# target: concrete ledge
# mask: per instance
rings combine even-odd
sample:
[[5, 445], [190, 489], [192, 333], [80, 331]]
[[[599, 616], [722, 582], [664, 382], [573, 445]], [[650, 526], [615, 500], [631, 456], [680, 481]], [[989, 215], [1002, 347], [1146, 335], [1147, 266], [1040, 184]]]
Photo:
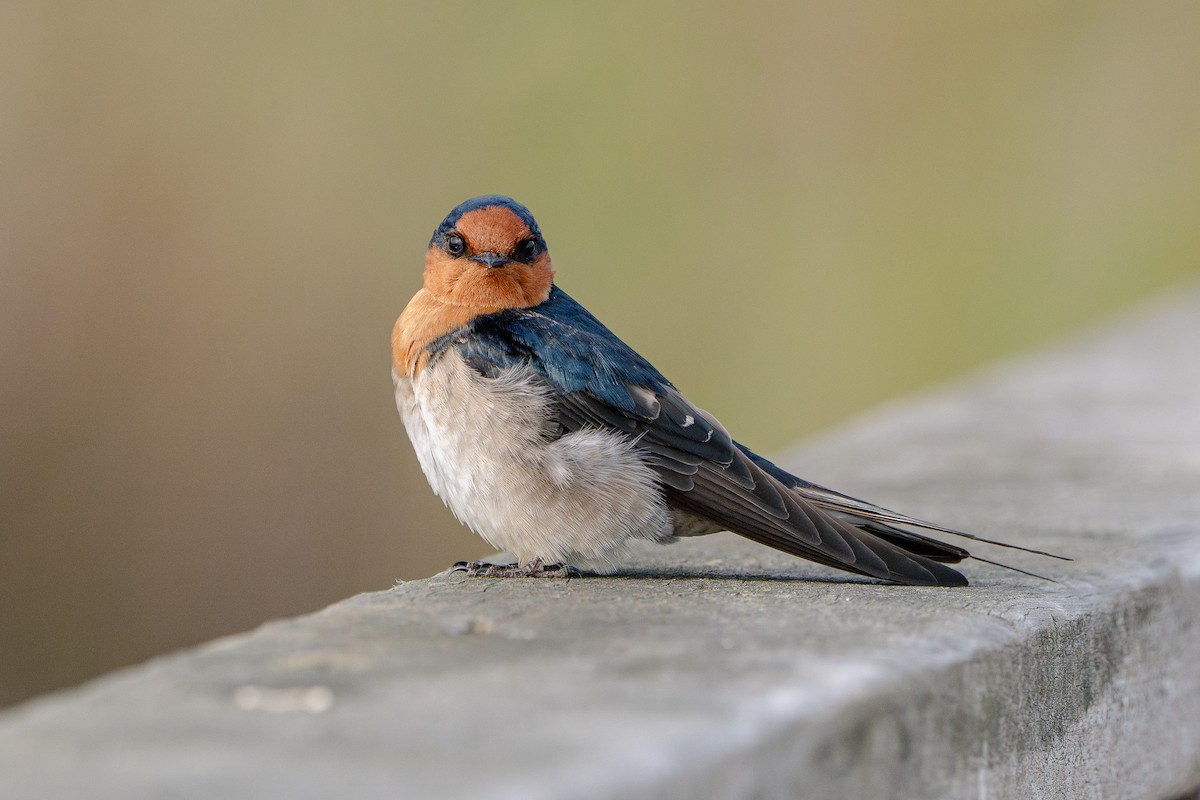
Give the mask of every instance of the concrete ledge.
[[857, 581], [726, 536], [645, 551], [625, 575], [569, 581], [483, 581], [446, 574], [345, 601], [310, 617], [278, 622], [26, 704], [0, 716], [0, 779], [4, 798], [377, 798], [420, 797], [573, 798], [1176, 797], [1200, 783], [1200, 291], [1190, 291], [1036, 357], [1010, 363], [944, 391], [892, 406], [805, 447], [784, 461], [806, 476], [927, 518], [1075, 556], [1070, 565], [992, 550], [983, 554], [1049, 573], [1062, 583], [1045, 583], [984, 565], [967, 566], [974, 585], [964, 589], [902, 588]]

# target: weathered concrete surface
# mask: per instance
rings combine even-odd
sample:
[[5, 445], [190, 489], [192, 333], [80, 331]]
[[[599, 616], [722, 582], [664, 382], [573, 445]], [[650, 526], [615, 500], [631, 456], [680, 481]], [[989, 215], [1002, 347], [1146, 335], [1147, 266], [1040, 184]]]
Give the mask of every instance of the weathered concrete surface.
[[854, 580], [726, 536], [646, 551], [624, 576], [556, 581], [496, 581], [444, 575], [351, 599], [312, 616], [276, 623], [24, 705], [0, 717], [0, 796], [7, 798], [386, 798], [409, 797], [580, 798], [810, 797], [1171, 798], [1200, 786], [1200, 292], [1192, 291], [1037, 357], [1002, 366], [949, 389], [882, 410], [796, 452], [785, 461], [809, 477], [924, 517], [1075, 556], [1071, 565], [982, 547], [981, 553], [1050, 574], [1062, 582], [1049, 584], [982, 564], [967, 566], [975, 585], [964, 589], [901, 588]]

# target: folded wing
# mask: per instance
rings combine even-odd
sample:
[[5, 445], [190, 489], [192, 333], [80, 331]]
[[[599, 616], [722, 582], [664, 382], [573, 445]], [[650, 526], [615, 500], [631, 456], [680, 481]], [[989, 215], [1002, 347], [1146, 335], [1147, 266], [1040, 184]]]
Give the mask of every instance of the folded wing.
[[689, 403], [671, 386], [652, 394], [640, 388], [640, 404], [634, 412], [620, 412], [584, 391], [559, 395], [560, 420], [566, 431], [589, 426], [621, 429], [633, 437], [661, 478], [670, 505], [763, 544], [829, 566], [887, 580], [916, 585], [966, 585], [965, 576], [944, 564], [955, 563], [969, 556], [967, 550], [871, 519], [851, 517], [825, 508], [779, 478], [788, 474], [734, 442], [714, 418]]
[[558, 435], [588, 427], [612, 430], [631, 437], [660, 478], [670, 506], [771, 547], [836, 568], [906, 584], [927, 585], [965, 585], [963, 574], [945, 565], [970, 557], [965, 549], [896, 527], [893, 523], [935, 527], [819, 487], [790, 474], [738, 444], [713, 417], [691, 404], [650, 364], [556, 286], [546, 302], [534, 308], [509, 310], [486, 316], [432, 344], [434, 350], [453, 346], [477, 369], [488, 375], [516, 365], [528, 365], [546, 382], [558, 415]]

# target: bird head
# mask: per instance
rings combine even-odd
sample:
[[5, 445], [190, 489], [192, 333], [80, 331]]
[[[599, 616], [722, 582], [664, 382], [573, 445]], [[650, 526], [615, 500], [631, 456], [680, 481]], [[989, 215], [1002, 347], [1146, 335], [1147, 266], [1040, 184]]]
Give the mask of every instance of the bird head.
[[550, 294], [554, 272], [545, 243], [535, 220], [527, 208], [506, 196], [488, 195], [467, 200], [451, 211], [434, 232], [427, 252], [423, 287], [445, 304], [490, 310], [528, 307], [541, 304]]

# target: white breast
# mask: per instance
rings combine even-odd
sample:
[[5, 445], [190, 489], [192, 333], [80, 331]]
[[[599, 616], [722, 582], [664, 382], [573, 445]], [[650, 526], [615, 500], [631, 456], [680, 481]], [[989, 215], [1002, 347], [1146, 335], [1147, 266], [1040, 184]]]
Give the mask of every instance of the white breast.
[[672, 522], [654, 472], [641, 460], [627, 436], [586, 428], [549, 441], [544, 433], [551, 419], [547, 394], [528, 367], [511, 370], [489, 379], [470, 368], [458, 354], [448, 350], [413, 379], [395, 377], [397, 405], [429, 484], [459, 519], [497, 548], [512, 552], [523, 563], [538, 557], [546, 563], [569, 563], [599, 567], [611, 565], [631, 539], [671, 540]]

